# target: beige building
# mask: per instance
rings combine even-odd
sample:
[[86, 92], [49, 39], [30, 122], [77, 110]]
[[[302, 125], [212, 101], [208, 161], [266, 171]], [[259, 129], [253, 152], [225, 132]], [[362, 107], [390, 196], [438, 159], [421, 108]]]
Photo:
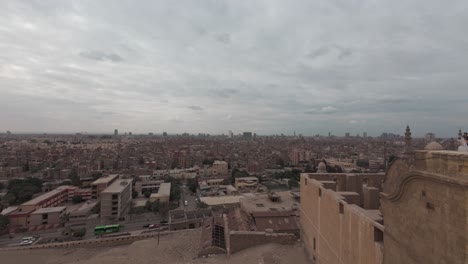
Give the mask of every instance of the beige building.
[[36, 210], [32, 212], [28, 220], [28, 226], [51, 225], [58, 225], [64, 223], [66, 214], [67, 214], [66, 207], [61, 206], [63, 207], [53, 207], [43, 208]]
[[169, 202], [170, 198], [171, 184], [170, 182], [166, 183], [161, 183], [157, 193], [152, 193], [150, 197], [150, 201], [153, 202], [157, 201], [162, 202]]
[[112, 174], [98, 179], [92, 183], [91, 184], [92, 195], [92, 199], [97, 199], [100, 197], [100, 193], [109, 186], [116, 180], [120, 177], [119, 176], [118, 174]]
[[381, 198], [382, 210], [385, 221], [384, 244], [384, 264], [402, 263], [409, 264], [468, 264], [468, 153], [464, 153], [452, 151], [415, 151], [403, 155], [392, 164], [387, 173]]
[[301, 236], [306, 251], [312, 263], [329, 264], [341, 263], [352, 264], [468, 264], [468, 153], [441, 150], [441, 147], [427, 146], [424, 151], [414, 151], [411, 147], [411, 131], [407, 128], [405, 142], [405, 151], [389, 166], [382, 185], [379, 174], [342, 174], [341, 180], [333, 174], [301, 174]]
[[301, 177], [301, 208], [300, 213], [301, 229], [301, 236], [307, 253], [312, 263], [331, 264], [339, 263], [354, 264], [375, 264], [382, 263], [383, 255], [383, 234], [382, 217], [377, 209], [378, 205], [367, 201], [374, 195], [378, 202], [378, 188], [372, 186], [373, 182], [379, 185], [384, 176], [380, 174], [332, 174], [324, 173], [316, 175], [303, 173]]
[[214, 161], [214, 162], [211, 168], [210, 169], [210, 175], [214, 176], [219, 175], [223, 176], [228, 174], [228, 163], [225, 161]]
[[101, 201], [101, 218], [111, 218], [120, 219], [124, 217], [130, 209], [132, 198], [132, 179], [118, 179], [120, 180], [115, 180], [112, 184], [100, 193]]
[[237, 188], [239, 190], [243, 190], [247, 189], [250, 190], [254, 190], [257, 188], [258, 184], [259, 181], [257, 177], [238, 177], [240, 178], [235, 178], [235, 188]]

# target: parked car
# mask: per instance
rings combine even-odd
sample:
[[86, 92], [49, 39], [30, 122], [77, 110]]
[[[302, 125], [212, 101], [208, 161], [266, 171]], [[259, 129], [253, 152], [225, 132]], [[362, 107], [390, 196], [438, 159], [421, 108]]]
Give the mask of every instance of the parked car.
[[169, 222], [166, 220], [160, 220], [160, 223], [162, 224], [166, 224]]
[[34, 240], [22, 240], [20, 244], [21, 246], [25, 246], [30, 245], [34, 243]]
[[158, 228], [160, 227], [160, 224], [153, 224], [149, 225], [150, 230], [151, 229]]
[[147, 224], [143, 225], [143, 228], [147, 228], [151, 226], [151, 224]]

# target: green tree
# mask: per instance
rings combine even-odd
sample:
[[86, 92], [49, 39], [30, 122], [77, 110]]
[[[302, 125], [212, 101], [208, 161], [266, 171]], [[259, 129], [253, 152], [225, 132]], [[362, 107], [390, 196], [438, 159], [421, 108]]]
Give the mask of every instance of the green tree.
[[69, 178], [73, 186], [76, 186], [81, 187], [82, 184], [76, 168], [74, 168], [70, 171]]
[[209, 204], [204, 203], [206, 202], [199, 201], [201, 202], [197, 203], [197, 208], [202, 209], [210, 207], [207, 205]]
[[289, 187], [291, 188], [295, 188], [299, 187], [299, 181], [297, 179], [293, 178], [289, 180], [288, 183]]
[[170, 201], [178, 201], [180, 199], [181, 195], [181, 188], [179, 184], [171, 184], [170, 199]]
[[158, 211], [162, 219], [166, 219], [170, 208], [169, 203], [165, 202], [161, 202], [160, 204], [158, 201]]
[[198, 188], [198, 178], [196, 177], [197, 178], [192, 178], [188, 179], [187, 183], [188, 183], [189, 190], [193, 193], [196, 193]]
[[133, 199], [137, 198], [139, 194], [138, 193], [137, 191], [133, 190], [132, 193], [132, 197]]
[[151, 192], [149, 191], [148, 191], [144, 192], [145, 199], [146, 198], [150, 198], [151, 194]]
[[1, 231], [5, 230], [8, 226], [9, 222], [9, 218], [7, 216], [1, 215], [0, 216], [0, 231]]
[[86, 228], [80, 228], [78, 229], [73, 229], [71, 230], [73, 238], [74, 237], [81, 238], [85, 236], [86, 232]]
[[83, 200], [81, 196], [80, 195], [76, 195], [72, 197], [72, 203], [77, 204], [82, 202]]

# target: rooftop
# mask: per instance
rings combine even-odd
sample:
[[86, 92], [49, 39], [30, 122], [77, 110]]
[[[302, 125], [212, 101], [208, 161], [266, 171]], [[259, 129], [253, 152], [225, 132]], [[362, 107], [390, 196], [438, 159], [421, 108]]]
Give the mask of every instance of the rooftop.
[[43, 208], [36, 210], [30, 214], [42, 214], [53, 213], [57, 213], [62, 211], [66, 209], [66, 207], [62, 206], [60, 207], [51, 207]]
[[216, 196], [214, 197], [204, 197], [200, 198], [200, 200], [210, 206], [217, 205], [228, 204], [239, 203], [242, 196]]
[[20, 204], [24, 206], [29, 205], [36, 205], [44, 201], [45, 200], [47, 200], [52, 197], [59, 194], [65, 190], [67, 186], [61, 186], [49, 192], [45, 193], [30, 200], [22, 204]]
[[104, 183], [108, 183], [113, 180], [119, 176], [118, 174], [113, 174], [103, 177], [100, 178], [93, 182], [92, 185], [95, 185]]
[[112, 184], [102, 191], [102, 193], [119, 193], [123, 191], [129, 184], [131, 185], [132, 180], [130, 179], [119, 179], [115, 181]]
[[245, 197], [241, 199], [241, 205], [244, 210], [249, 213], [257, 212], [278, 211], [287, 211], [294, 210], [300, 206], [297, 201], [291, 193], [290, 191], [283, 191], [281, 192], [276, 192], [275, 195], [279, 197], [279, 201], [275, 202], [271, 201], [268, 194], [258, 194]]
[[161, 183], [159, 188], [158, 193], [153, 193], [152, 192], [151, 197], [157, 197], [170, 196], [171, 185], [170, 181], [169, 183]]
[[2, 209], [4, 210], [0, 212], [0, 215], [7, 215], [17, 210], [19, 208], [16, 206], [11, 206], [9, 207], [8, 207], [4, 209]]

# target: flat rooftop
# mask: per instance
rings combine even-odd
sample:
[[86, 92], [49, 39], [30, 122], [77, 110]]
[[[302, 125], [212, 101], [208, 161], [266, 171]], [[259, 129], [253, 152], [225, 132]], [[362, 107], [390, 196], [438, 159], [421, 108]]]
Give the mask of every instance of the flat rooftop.
[[165, 197], [170, 196], [171, 184], [172, 183], [161, 183], [159, 188], [158, 193], [154, 193], [149, 196], [155, 198], [161, 197]]
[[71, 213], [74, 214], [81, 214], [86, 213], [93, 209], [98, 203], [100, 201], [96, 200], [88, 200], [81, 205], [75, 210]]
[[20, 205], [25, 205], [23, 206], [30, 205], [36, 205], [54, 196], [59, 194], [65, 190], [67, 188], [62, 188], [66, 186], [60, 186], [60, 187], [48, 192], [34, 198]]
[[63, 206], [59, 207], [51, 207], [43, 208], [36, 210], [30, 214], [41, 214], [54, 213], [58, 213], [67, 208]]
[[200, 200], [210, 206], [216, 205], [229, 204], [239, 203], [242, 196], [217, 196], [213, 197], [201, 197]]
[[258, 178], [256, 177], [238, 177], [240, 178], [235, 178], [236, 181], [258, 181]]
[[293, 196], [290, 191], [284, 191], [280, 192], [275, 192], [275, 196], [279, 197], [279, 201], [274, 202], [269, 198], [268, 194], [255, 194], [247, 196], [241, 199], [241, 205], [246, 211], [250, 213], [263, 211], [263, 212], [275, 210], [280, 211], [287, 211], [294, 210], [299, 207], [299, 203]]
[[109, 186], [100, 193], [120, 193], [129, 185], [131, 185], [132, 181], [131, 179], [120, 179], [116, 180]]
[[95, 185], [104, 183], [108, 183], [118, 177], [120, 176], [117, 174], [112, 174], [104, 177], [102, 177], [93, 182], [92, 185]]

